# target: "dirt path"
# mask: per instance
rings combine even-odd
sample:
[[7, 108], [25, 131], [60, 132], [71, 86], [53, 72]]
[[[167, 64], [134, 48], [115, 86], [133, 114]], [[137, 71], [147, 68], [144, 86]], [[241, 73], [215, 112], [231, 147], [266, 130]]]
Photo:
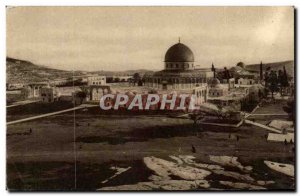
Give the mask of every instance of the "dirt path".
[[68, 112], [89, 107], [98, 107], [98, 105], [89, 105], [85, 104], [83, 105], [82, 105], [72, 108], [59, 111], [56, 112], [48, 113], [40, 115], [27, 118], [13, 121], [7, 122], [7, 125], [10, 125], [19, 123], [33, 120], [46, 117], [54, 115]]
[[271, 131], [277, 133], [283, 133], [281, 131], [271, 127], [264, 125], [260, 123], [255, 122], [248, 120], [243, 121], [247, 124], [249, 124], [260, 127], [260, 128], [267, 129], [265, 130]]
[[22, 101], [16, 102], [11, 105], [6, 106], [6, 108], [16, 107], [17, 106], [24, 105], [32, 103], [38, 102], [41, 100], [24, 100], [26, 101]]

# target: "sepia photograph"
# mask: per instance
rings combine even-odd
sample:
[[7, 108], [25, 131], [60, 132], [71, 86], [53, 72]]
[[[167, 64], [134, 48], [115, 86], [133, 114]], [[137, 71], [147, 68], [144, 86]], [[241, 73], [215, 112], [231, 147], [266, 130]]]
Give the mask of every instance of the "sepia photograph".
[[103, 192], [139, 191], [157, 192], [176, 191], [222, 192], [229, 191], [296, 191], [296, 185], [296, 140], [294, 134], [296, 129], [295, 26], [295, 7], [289, 6], [6, 6], [6, 188], [8, 192], [42, 191]]

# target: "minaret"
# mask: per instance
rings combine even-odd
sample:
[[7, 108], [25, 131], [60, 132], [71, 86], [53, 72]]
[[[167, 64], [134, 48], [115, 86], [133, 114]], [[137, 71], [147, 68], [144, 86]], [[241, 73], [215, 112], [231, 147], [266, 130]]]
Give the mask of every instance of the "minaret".
[[260, 81], [264, 80], [263, 79], [263, 67], [262, 69], [263, 65], [261, 60], [260, 67]]
[[215, 70], [213, 62], [212, 64], [211, 71], [213, 71], [214, 77], [215, 78], [216, 77]]

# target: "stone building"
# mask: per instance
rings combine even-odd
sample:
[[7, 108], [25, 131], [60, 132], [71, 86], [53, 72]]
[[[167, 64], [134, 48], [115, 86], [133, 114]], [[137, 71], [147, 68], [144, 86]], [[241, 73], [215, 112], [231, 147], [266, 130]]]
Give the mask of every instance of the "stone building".
[[[207, 100], [207, 102], [214, 104], [225, 109], [240, 111], [242, 109], [242, 105], [245, 103], [249, 103], [249, 87], [243, 87], [233, 88], [228, 91], [228, 87], [230, 86], [227, 86], [227, 90], [226, 90], [223, 92], [227, 92], [222, 95], [219, 94], [218, 97], [215, 93], [215, 96], [209, 96]], [[223, 87], [226, 88], [225, 84], [224, 83]]]
[[211, 97], [219, 97], [224, 96], [228, 94], [229, 84], [221, 84], [219, 80], [216, 78], [214, 78], [209, 81], [208, 82], [209, 91], [208, 96]]
[[251, 85], [255, 84], [255, 82], [254, 75], [247, 75], [249, 76], [244, 75], [243, 76], [239, 76], [241, 77], [237, 79], [237, 84], [240, 85]]
[[183, 44], [179, 42], [169, 48], [165, 55], [164, 66], [164, 70], [152, 73], [148, 73], [144, 75], [145, 82], [145, 86], [150, 87], [157, 89], [164, 90], [171, 90], [192, 89], [198, 86], [205, 85], [207, 84], [207, 81], [213, 78], [213, 71], [209, 68], [196, 68], [194, 60], [194, 55], [190, 48]]
[[48, 87], [49, 84], [44, 82], [45, 83], [41, 82], [36, 82], [38, 83], [33, 83], [27, 84], [21, 89], [21, 93], [24, 99], [39, 98], [41, 94], [41, 92], [40, 92], [42, 88], [47, 87]]
[[196, 87], [193, 89], [193, 96], [194, 94], [196, 98], [195, 103], [196, 105], [200, 105], [207, 102], [208, 94], [208, 87], [203, 85], [204, 86]]
[[41, 88], [40, 89], [40, 98], [42, 102], [53, 102], [58, 100], [58, 94], [55, 88], [51, 87], [43, 87]]
[[79, 90], [77, 91], [81, 91], [84, 92], [86, 96], [85, 99], [87, 101], [98, 102], [104, 94], [111, 93], [111, 90], [109, 85], [91, 85], [89, 86], [84, 86]]
[[106, 78], [105, 76], [101, 76], [95, 75], [97, 76], [89, 76], [87, 79], [88, 86], [89, 85], [105, 85], [106, 83]]

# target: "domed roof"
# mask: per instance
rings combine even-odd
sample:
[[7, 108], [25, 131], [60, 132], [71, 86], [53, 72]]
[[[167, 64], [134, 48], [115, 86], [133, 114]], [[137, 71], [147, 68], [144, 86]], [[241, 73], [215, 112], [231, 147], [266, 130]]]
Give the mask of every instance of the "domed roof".
[[217, 87], [221, 85], [219, 85], [220, 83], [220, 82], [217, 78], [213, 78], [213, 79], [209, 81], [209, 86], [215, 88]]
[[169, 48], [165, 55], [165, 62], [194, 62], [194, 55], [190, 48], [185, 45], [181, 43], [177, 43]]
[[245, 66], [246, 65], [242, 62], [238, 62], [236, 66], [244, 68]]

